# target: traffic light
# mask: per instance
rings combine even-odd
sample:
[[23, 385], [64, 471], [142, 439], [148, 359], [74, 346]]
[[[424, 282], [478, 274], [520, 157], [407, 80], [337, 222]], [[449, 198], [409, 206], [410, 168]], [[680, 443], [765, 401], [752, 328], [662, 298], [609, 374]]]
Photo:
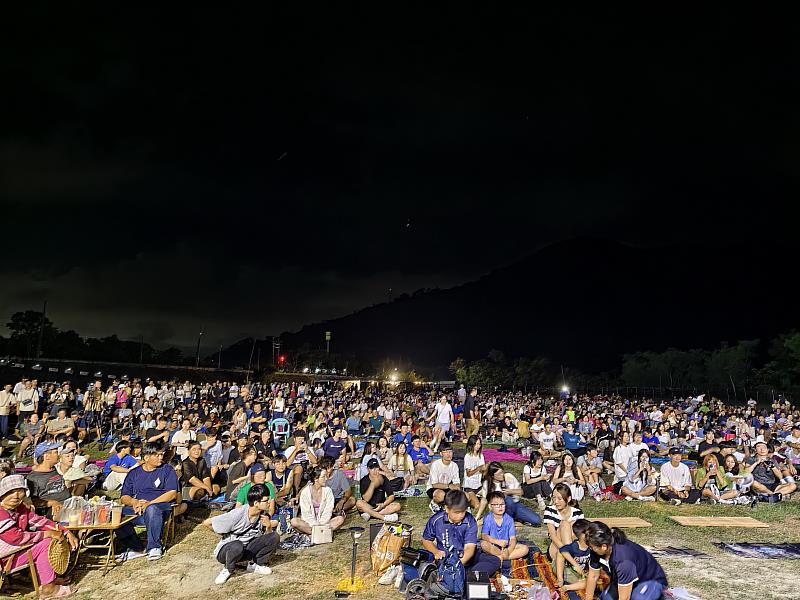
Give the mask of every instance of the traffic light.
[[278, 361], [281, 366], [283, 366], [285, 363], [286, 359], [285, 355], [281, 355], [278, 357]]

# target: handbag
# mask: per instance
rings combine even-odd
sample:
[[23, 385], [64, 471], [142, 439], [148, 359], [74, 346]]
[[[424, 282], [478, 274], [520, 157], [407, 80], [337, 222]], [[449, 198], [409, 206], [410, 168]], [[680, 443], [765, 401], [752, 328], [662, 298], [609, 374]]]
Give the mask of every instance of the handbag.
[[313, 545], [331, 543], [332, 541], [332, 530], [329, 524], [319, 525], [312, 526], [312, 530], [311, 541]]

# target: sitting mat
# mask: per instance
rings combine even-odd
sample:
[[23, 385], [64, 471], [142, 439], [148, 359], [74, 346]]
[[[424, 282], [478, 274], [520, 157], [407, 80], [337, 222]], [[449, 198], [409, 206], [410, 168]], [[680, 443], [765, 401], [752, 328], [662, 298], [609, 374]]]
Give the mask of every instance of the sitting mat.
[[670, 516], [670, 519], [684, 526], [705, 527], [730, 527], [753, 528], [769, 528], [768, 524], [759, 521], [750, 517], [702, 517], [680, 516]]

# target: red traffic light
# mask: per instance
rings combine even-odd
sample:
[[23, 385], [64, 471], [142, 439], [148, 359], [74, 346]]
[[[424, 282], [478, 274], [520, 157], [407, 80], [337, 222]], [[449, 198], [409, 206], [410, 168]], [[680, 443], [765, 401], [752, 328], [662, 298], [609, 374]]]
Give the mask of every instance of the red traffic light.
[[286, 359], [285, 355], [280, 355], [278, 358], [278, 360], [280, 364], [284, 364]]

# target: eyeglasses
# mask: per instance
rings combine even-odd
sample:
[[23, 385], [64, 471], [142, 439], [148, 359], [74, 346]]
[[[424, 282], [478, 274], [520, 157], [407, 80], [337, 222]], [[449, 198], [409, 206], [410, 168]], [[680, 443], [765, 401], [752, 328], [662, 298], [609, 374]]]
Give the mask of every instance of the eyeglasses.
[[491, 507], [504, 507], [506, 506], [505, 503], [501, 503], [503, 504], [490, 504]]

